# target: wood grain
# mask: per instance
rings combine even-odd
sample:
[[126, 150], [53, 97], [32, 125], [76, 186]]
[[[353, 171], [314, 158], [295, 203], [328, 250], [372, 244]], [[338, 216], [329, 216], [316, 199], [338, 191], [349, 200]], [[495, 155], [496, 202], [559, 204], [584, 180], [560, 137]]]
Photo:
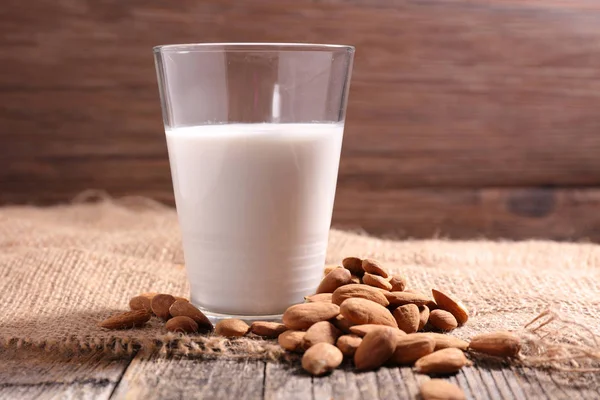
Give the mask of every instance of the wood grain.
[[591, 188], [569, 189], [537, 188], [502, 188], [472, 189], [430, 188], [403, 190], [366, 190], [348, 189], [342, 186], [338, 189], [334, 211], [334, 226], [343, 229], [356, 229], [393, 238], [427, 238], [436, 237], [461, 239], [476, 238], [509, 239], [547, 238], [563, 241], [578, 240], [600, 242], [600, 219], [595, 216], [600, 205], [600, 190]]
[[92, 400], [109, 398], [131, 360], [127, 358], [115, 359], [100, 355], [90, 355], [69, 358], [57, 357], [50, 353], [32, 351], [22, 348], [14, 350], [0, 350], [0, 399], [59, 399], [63, 398], [86, 399]]
[[[107, 356], [93, 355], [80, 358], [58, 359], [51, 354], [21, 350], [14, 352], [0, 351], [0, 399], [40, 399], [61, 398], [94, 399], [179, 399], [186, 398], [235, 399], [339, 399], [397, 400], [418, 398], [420, 383], [430, 378], [423, 375], [414, 374], [410, 368], [382, 368], [376, 371], [358, 373], [347, 363], [326, 377], [311, 378], [295, 363], [290, 364], [254, 361], [206, 360], [137, 355], [131, 363], [129, 359], [114, 360]], [[568, 375], [530, 369], [509, 367], [497, 361], [478, 361], [476, 366], [463, 369], [456, 375], [445, 378], [461, 387], [469, 400], [490, 399], [506, 400], [537, 399], [590, 399], [599, 396], [600, 378], [597, 374]]]
[[[600, 186], [600, 113], [600, 4], [590, 0], [503, 1], [469, 2], [462, 0], [431, 1], [387, 0], [274, 1], [244, 2], [214, 0], [166, 2], [150, 1], [36, 0], [33, 4], [6, 0], [0, 14], [0, 203], [51, 203], [68, 200], [85, 188], [107, 189], [113, 195], [140, 194], [170, 201], [172, 193], [151, 47], [157, 44], [222, 41], [289, 41], [349, 43], [357, 48], [339, 180], [340, 193], [354, 193], [369, 189], [369, 199], [388, 212], [388, 222], [355, 212], [357, 208], [374, 208], [372, 204], [337, 197], [335, 223], [347, 226], [361, 226], [376, 233], [403, 231], [406, 236], [421, 237], [436, 230], [454, 237], [527, 237], [574, 238], [589, 237], [590, 226], [600, 222], [591, 212], [582, 230], [565, 217], [584, 205], [576, 205], [550, 225], [547, 219], [522, 219], [525, 229], [486, 211], [487, 225], [464, 216], [482, 214], [481, 208], [463, 209], [464, 221], [435, 223], [446, 218], [463, 191], [532, 188], [533, 192], [574, 187], [574, 198], [580, 189]], [[433, 193], [437, 204], [446, 205], [433, 219], [415, 196], [408, 208], [401, 207], [393, 193]], [[538, 199], [520, 200], [522, 209], [536, 209]], [[527, 213], [544, 213], [548, 205]], [[420, 202], [432, 203], [428, 194]], [[439, 193], [451, 194], [445, 201]]]
[[111, 398], [120, 399], [140, 398], [147, 399], [183, 399], [194, 398], [217, 399], [252, 399], [263, 398], [264, 362], [256, 361], [243, 362], [223, 360], [212, 361], [184, 358], [168, 359], [157, 356], [147, 357], [138, 355], [132, 362]]

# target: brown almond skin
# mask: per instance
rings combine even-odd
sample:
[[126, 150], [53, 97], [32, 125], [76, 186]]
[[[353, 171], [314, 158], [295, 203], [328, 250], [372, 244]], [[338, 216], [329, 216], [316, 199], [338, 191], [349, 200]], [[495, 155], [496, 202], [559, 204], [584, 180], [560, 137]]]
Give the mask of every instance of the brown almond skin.
[[398, 325], [398, 328], [408, 334], [417, 332], [419, 327], [420, 319], [419, 307], [414, 304], [407, 304], [397, 308], [393, 311], [393, 315]]
[[384, 293], [384, 295], [388, 301], [390, 307], [396, 307], [401, 306], [407, 304], [414, 304], [418, 306], [424, 305], [428, 305], [432, 300], [423, 294], [413, 293], [405, 291], [401, 292], [390, 292]]
[[289, 329], [298, 330], [306, 330], [315, 323], [321, 321], [326, 321], [336, 317], [340, 312], [340, 307], [336, 304], [321, 302], [314, 303], [297, 304], [290, 307], [285, 311], [282, 317], [282, 321]]
[[250, 328], [247, 323], [241, 320], [237, 319], [225, 319], [218, 322], [215, 326], [215, 330], [216, 334], [227, 337], [239, 337], [243, 336], [247, 334]]
[[509, 332], [495, 332], [491, 333], [487, 333], [478, 335], [472, 338], [468, 349], [478, 352], [499, 357], [517, 357], [521, 348], [521, 342], [518, 336]]
[[314, 324], [306, 331], [306, 335], [304, 337], [304, 348], [307, 349], [319, 343], [327, 343], [335, 345], [338, 338], [343, 333], [338, 329], [334, 325], [327, 321], [321, 321]]
[[355, 275], [352, 275], [351, 278], [351, 284], [358, 284], [362, 283], [361, 280], [361, 278]]
[[146, 292], [141, 294], [138, 296], [146, 297], [150, 300], [152, 300], [154, 296], [155, 296], [160, 293], [154, 292]]
[[174, 332], [189, 333], [193, 333], [198, 332], [198, 325], [192, 318], [185, 316], [177, 316], [170, 319], [166, 322], [165, 327], [168, 331]]
[[439, 330], [444, 331], [450, 331], [457, 328], [458, 324], [454, 316], [450, 313], [441, 309], [437, 309], [430, 312], [429, 319], [429, 324], [433, 327]]
[[287, 327], [283, 324], [275, 322], [263, 321], [256, 321], [251, 324], [250, 328], [250, 332], [263, 337], [268, 338], [277, 338], [281, 334], [287, 330]]
[[340, 350], [345, 357], [349, 358], [354, 357], [356, 351], [362, 342], [363, 338], [353, 334], [345, 335], [340, 336], [337, 340], [336, 345]]
[[169, 308], [169, 314], [173, 317], [181, 316], [185, 316], [189, 317], [194, 320], [197, 324], [200, 331], [204, 332], [213, 330], [213, 326], [211, 322], [201, 311], [186, 300], [176, 300]]
[[341, 305], [344, 300], [351, 298], [362, 298], [373, 301], [385, 307], [386, 307], [390, 304], [382, 291], [372, 286], [359, 284], [350, 284], [341, 287], [335, 290], [332, 295], [332, 302], [335, 304]]
[[380, 276], [368, 273], [365, 273], [362, 279], [363, 283], [367, 285], [375, 287], [386, 290], [388, 291], [392, 289], [392, 285], [391, 284], [387, 279]]
[[331, 266], [326, 266], [324, 269], [324, 275], [322, 276], [325, 276], [331, 272], [335, 269], [339, 268], [343, 268], [341, 266], [333, 265], [329, 265]]
[[442, 292], [432, 288], [433, 297], [438, 307], [443, 310], [450, 312], [456, 319], [459, 325], [462, 325], [466, 323], [469, 317], [468, 310], [464, 304], [450, 296]]
[[456, 348], [465, 351], [468, 349], [469, 343], [465, 341], [455, 337], [451, 335], [432, 332], [424, 332], [415, 334], [415, 335], [419, 335], [433, 339], [436, 343], [435, 351], [447, 348]]
[[367, 324], [361, 325], [355, 325], [350, 328], [350, 332], [358, 336], [363, 337], [367, 334], [374, 330], [379, 329], [388, 329], [392, 331], [397, 337], [402, 337], [406, 335], [406, 333], [397, 328], [392, 327], [383, 325]]
[[151, 300], [149, 297], [143, 296], [137, 296], [130, 299], [129, 304], [131, 310], [144, 310], [148, 312], [152, 312], [151, 307]]
[[169, 310], [172, 304], [176, 301], [175, 297], [169, 294], [157, 294], [152, 298], [151, 303], [151, 307], [154, 314], [158, 317], [164, 320], [168, 320], [171, 316]]
[[326, 302], [331, 303], [332, 301], [332, 293], [318, 293], [320, 294], [316, 294], [309, 296], [305, 296], [305, 301], [308, 302]]
[[370, 324], [374, 324], [390, 326], [397, 328], [397, 323], [396, 321], [388, 309], [375, 302], [361, 298], [350, 298], [343, 302], [340, 307], [340, 313], [349, 321], [355, 325]]
[[362, 269], [367, 273], [378, 275], [384, 278], [388, 278], [390, 277], [387, 271], [381, 264], [376, 261], [372, 259], [364, 259], [362, 262]]
[[422, 383], [420, 387], [421, 400], [466, 400], [466, 397], [463, 391], [457, 385], [442, 379], [431, 379]]
[[463, 351], [455, 348], [448, 348], [442, 350], [436, 351], [419, 359], [415, 363], [415, 371], [419, 373], [428, 374], [450, 374], [458, 372], [463, 367], [470, 364]]
[[430, 313], [430, 309], [425, 305], [419, 307], [419, 312], [420, 316], [419, 317], [420, 319], [419, 324], [418, 331], [421, 331], [425, 326], [428, 322], [429, 317]]
[[358, 277], [362, 277], [364, 273], [364, 271], [362, 267], [362, 259], [354, 257], [346, 257], [342, 262], [343, 267], [347, 269], [351, 272], [351, 274], [356, 276]]
[[404, 291], [406, 287], [406, 280], [403, 276], [399, 275], [393, 275], [389, 281], [389, 282], [392, 286], [391, 291]]
[[294, 352], [300, 352], [304, 351], [303, 342], [304, 344], [304, 337], [307, 332], [291, 330], [288, 330], [279, 335], [278, 340], [279, 345], [286, 350]]
[[398, 339], [394, 353], [390, 360], [394, 363], [402, 365], [412, 364], [417, 360], [433, 352], [435, 348], [435, 341], [429, 337], [419, 336], [414, 334], [410, 334]]
[[397, 337], [395, 333], [389, 329], [380, 329], [378, 330], [374, 330], [366, 334], [356, 351], [354, 357], [354, 364], [358, 370], [370, 370], [378, 368], [384, 364], [393, 355], [397, 341]]
[[333, 293], [337, 288], [351, 283], [351, 272], [344, 268], [336, 268], [324, 277], [318, 287], [316, 291], [317, 294], [322, 293]]
[[321, 376], [330, 372], [341, 364], [343, 360], [343, 354], [337, 347], [328, 343], [318, 343], [307, 350], [302, 358], [302, 368], [313, 376]]
[[117, 314], [110, 317], [101, 322], [99, 326], [106, 329], [129, 329], [142, 326], [151, 319], [151, 314], [145, 310], [133, 310], [126, 312]]
[[346, 334], [347, 334], [351, 333], [350, 329], [353, 325], [351, 322], [346, 319], [340, 314], [330, 321], [332, 322], [331, 323], [338, 329], [342, 332]]

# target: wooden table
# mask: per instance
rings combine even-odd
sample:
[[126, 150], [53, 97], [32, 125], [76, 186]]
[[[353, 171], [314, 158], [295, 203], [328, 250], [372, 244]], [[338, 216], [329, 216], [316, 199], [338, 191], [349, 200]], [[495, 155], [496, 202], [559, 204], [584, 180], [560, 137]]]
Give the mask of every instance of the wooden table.
[[[399, 399], [418, 399], [418, 383], [428, 377], [412, 373], [410, 368], [382, 368], [374, 372], [355, 373], [349, 364], [325, 377], [313, 378], [303, 372], [296, 363], [290, 364], [259, 361], [208, 360], [137, 355], [118, 359], [100, 355], [89, 355], [67, 359], [54, 358], [52, 354], [20, 350], [0, 350], [0, 399], [60, 399], [64, 398], [83, 399], [187, 399], [192, 398], [215, 399]], [[600, 377], [596, 374], [580, 375], [568, 381], [563, 376], [532, 369], [511, 367], [490, 360], [465, 369], [447, 379], [463, 387], [468, 399], [600, 399]]]

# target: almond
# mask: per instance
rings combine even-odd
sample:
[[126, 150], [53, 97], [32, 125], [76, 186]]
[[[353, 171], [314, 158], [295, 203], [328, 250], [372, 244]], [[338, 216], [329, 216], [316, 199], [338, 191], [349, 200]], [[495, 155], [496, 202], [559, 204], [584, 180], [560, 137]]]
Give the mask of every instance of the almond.
[[213, 331], [213, 326], [211, 322], [201, 311], [186, 300], [176, 300], [169, 308], [169, 314], [174, 317], [181, 316], [186, 316], [194, 320], [197, 324], [200, 331]]
[[340, 312], [340, 308], [338, 305], [324, 302], [317, 302], [315, 303], [311, 303], [297, 304], [290, 307], [285, 311], [282, 317], [282, 322], [290, 329], [299, 330], [303, 330], [307, 329], [315, 323], [321, 321], [326, 321], [336, 317]]
[[428, 305], [430, 303], [431, 299], [426, 296], [422, 294], [407, 292], [408, 291], [398, 292], [394, 291], [390, 292], [384, 293], [384, 295], [388, 301], [390, 306], [393, 307], [401, 306], [407, 304], [414, 304], [418, 306], [424, 305]]
[[305, 296], [305, 301], [308, 302], [326, 302], [331, 303], [332, 301], [332, 293], [321, 293], [312, 295], [308, 296]]
[[322, 293], [333, 293], [338, 287], [352, 283], [351, 282], [351, 272], [343, 268], [336, 268], [324, 277], [318, 287], [316, 291], [317, 294]]
[[418, 331], [421, 331], [427, 323], [429, 318], [430, 312], [429, 308], [425, 305], [419, 307], [419, 314], [420, 314], [419, 318], [420, 318], [419, 324]]
[[462, 350], [467, 350], [469, 343], [465, 341], [455, 337], [451, 335], [431, 332], [426, 332], [422, 333], [418, 333], [415, 335], [420, 335], [425, 337], [429, 337], [435, 341], [436, 345], [435, 351], [447, 348], [456, 348]]
[[327, 343], [335, 345], [337, 338], [343, 333], [328, 321], [321, 321], [314, 324], [308, 329], [304, 338], [304, 348], [307, 349], [319, 343]]
[[466, 400], [466, 397], [464, 393], [459, 387], [452, 383], [442, 379], [430, 379], [430, 380], [423, 382], [420, 387], [421, 400]]
[[168, 320], [171, 316], [169, 312], [170, 307], [176, 300], [173, 295], [167, 294], [157, 294], [152, 298], [151, 303], [151, 308], [155, 315], [160, 318], [164, 320]]
[[108, 329], [128, 329], [143, 326], [146, 322], [150, 320], [151, 315], [148, 311], [144, 310], [133, 310], [130, 311], [114, 315], [106, 319], [99, 324], [100, 327]]
[[351, 284], [360, 284], [361, 282], [361, 278], [355, 275], [351, 275]]
[[395, 351], [391, 359], [392, 362], [399, 364], [412, 364], [417, 360], [433, 352], [435, 348], [435, 341], [431, 338], [410, 334], [398, 339]]
[[380, 276], [368, 273], [365, 273], [362, 279], [363, 283], [367, 285], [383, 289], [388, 291], [392, 289], [392, 285], [391, 284], [387, 279]]
[[367, 324], [361, 325], [355, 325], [350, 328], [350, 332], [359, 336], [363, 337], [370, 332], [377, 329], [387, 329], [392, 330], [397, 337], [401, 337], [406, 335], [406, 333], [397, 328], [392, 327], [383, 325]]
[[263, 337], [270, 338], [277, 338], [281, 334], [287, 330], [287, 327], [283, 324], [275, 322], [263, 321], [256, 321], [251, 324], [250, 328], [250, 332]]
[[449, 331], [455, 329], [458, 325], [456, 320], [454, 316], [450, 313], [441, 309], [437, 309], [430, 312], [429, 319], [429, 324], [435, 328], [442, 331]]
[[303, 369], [312, 375], [316, 376], [320, 376], [330, 372], [341, 364], [343, 360], [343, 354], [337, 347], [328, 343], [318, 343], [307, 350], [302, 358], [302, 365]]
[[340, 336], [337, 340], [336, 345], [341, 351], [344, 356], [349, 358], [354, 356], [357, 349], [362, 342], [363, 338], [353, 334], [348, 335], [344, 335]]
[[389, 274], [388, 273], [381, 265], [381, 264], [374, 260], [370, 259], [366, 259], [362, 261], [362, 269], [367, 273], [368, 273], [380, 276], [384, 278], [389, 278]]
[[333, 319], [331, 321], [335, 327], [341, 331], [346, 334], [350, 333], [350, 328], [354, 325], [346, 319], [340, 314]]
[[130, 299], [129, 304], [131, 310], [144, 310], [148, 312], [151, 312], [151, 300], [149, 297], [143, 296], [137, 296]]
[[499, 357], [517, 357], [518, 354], [521, 348], [521, 343], [519, 337], [512, 333], [508, 332], [496, 332], [492, 333], [480, 334], [471, 339], [469, 346], [469, 349], [486, 354]]
[[391, 291], [403, 291], [406, 287], [406, 279], [403, 277], [399, 275], [394, 275], [389, 281], [389, 282], [392, 286]]
[[224, 319], [215, 324], [215, 330], [216, 334], [227, 337], [238, 337], [243, 336], [247, 334], [250, 328], [247, 323], [239, 319]]
[[356, 325], [369, 324], [374, 324], [391, 326], [397, 329], [397, 325], [396, 321], [388, 309], [377, 303], [363, 298], [350, 298], [343, 302], [340, 307], [340, 312], [347, 320]]
[[333, 265], [329, 265], [331, 266], [326, 266], [324, 269], [324, 275], [322, 276], [325, 276], [331, 272], [335, 269], [339, 268], [343, 268], [341, 266]]
[[430, 374], [451, 374], [457, 372], [463, 367], [470, 364], [463, 351], [455, 348], [448, 348], [442, 350], [436, 351], [419, 359], [415, 363], [415, 371], [419, 373]]
[[376, 329], [366, 334], [356, 351], [354, 357], [354, 364], [358, 370], [369, 370], [378, 368], [386, 362], [393, 354], [396, 346], [397, 338], [396, 334], [391, 329]]
[[459, 325], [462, 325], [466, 323], [469, 317], [469, 314], [466, 306], [459, 301], [446, 294], [443, 293], [435, 289], [432, 289], [432, 293], [435, 301], [440, 309], [450, 312], [456, 319]]
[[279, 335], [278, 340], [279, 345], [286, 350], [294, 352], [300, 352], [304, 350], [303, 345], [304, 337], [307, 332], [291, 330], [288, 330]]
[[353, 298], [363, 298], [377, 303], [385, 307], [389, 306], [389, 303], [382, 291], [371, 286], [358, 284], [348, 284], [337, 289], [333, 292], [332, 301], [335, 304], [341, 305], [346, 299]]
[[347, 269], [351, 272], [351, 274], [359, 277], [363, 277], [364, 271], [362, 267], [362, 259], [354, 257], [346, 257], [342, 262], [343, 267]]
[[393, 311], [393, 315], [398, 325], [398, 328], [406, 333], [413, 333], [417, 332], [419, 326], [420, 320], [420, 315], [418, 306], [414, 304], [407, 304], [397, 308]]
[[[405, 289], [404, 292], [409, 293], [415, 294], [428, 299], [427, 303], [424, 304], [429, 308], [430, 311], [438, 308], [437, 305], [434, 300], [428, 297], [429, 296], [420, 291], [415, 289]], [[416, 304], [419, 305], [421, 304]]]
[[166, 322], [165, 327], [168, 331], [175, 332], [190, 333], [194, 333], [198, 331], [198, 325], [192, 318], [185, 316], [177, 316], [170, 319]]
[[151, 300], [153, 300], [151, 299], [159, 293], [156, 292], [146, 292], [139, 295], [140, 296], [145, 297]]
[[188, 299], [184, 297], [176, 296], [172, 296], [177, 300], [175, 301], [189, 302], [189, 299]]

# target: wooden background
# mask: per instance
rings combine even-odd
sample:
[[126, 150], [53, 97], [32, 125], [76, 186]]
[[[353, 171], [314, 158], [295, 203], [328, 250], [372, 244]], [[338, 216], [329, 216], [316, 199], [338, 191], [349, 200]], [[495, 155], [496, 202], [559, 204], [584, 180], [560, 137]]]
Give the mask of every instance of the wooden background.
[[600, 31], [600, 4], [594, 0], [478, 0], [261, 0], [249, 2], [230, 0], [31, 0], [4, 0], [0, 9], [0, 204], [65, 202], [87, 188], [105, 189], [113, 195], [139, 194], [172, 203], [171, 184], [151, 48], [156, 44], [225, 41], [288, 42], [329, 42], [355, 45], [357, 49], [333, 225], [349, 228], [361, 227], [371, 233], [418, 237], [445, 236], [456, 238], [484, 237], [578, 239], [600, 240]]

